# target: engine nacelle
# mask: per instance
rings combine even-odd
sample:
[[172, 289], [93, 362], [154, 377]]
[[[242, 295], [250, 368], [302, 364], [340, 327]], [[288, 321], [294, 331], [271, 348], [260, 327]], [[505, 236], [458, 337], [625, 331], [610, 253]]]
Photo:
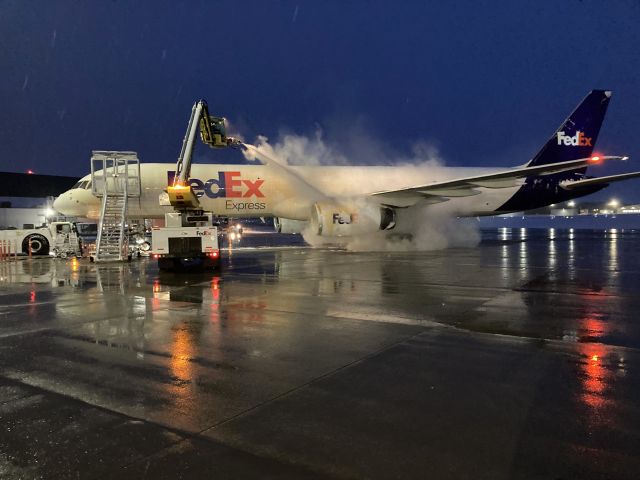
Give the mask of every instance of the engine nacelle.
[[275, 217], [273, 218], [275, 230], [279, 233], [290, 234], [300, 234], [307, 227], [308, 223], [307, 221], [294, 220]]
[[366, 234], [381, 230], [392, 230], [396, 224], [396, 213], [394, 209], [375, 205], [355, 206], [338, 205], [320, 202], [313, 205], [310, 220], [311, 232], [320, 236], [348, 236]]

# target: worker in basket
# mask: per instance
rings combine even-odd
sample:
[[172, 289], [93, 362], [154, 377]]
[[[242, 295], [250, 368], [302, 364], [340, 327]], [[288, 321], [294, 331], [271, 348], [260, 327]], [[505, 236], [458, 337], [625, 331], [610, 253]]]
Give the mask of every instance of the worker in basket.
[[225, 125], [225, 119], [222, 117], [211, 117], [211, 130], [213, 138], [213, 145], [216, 147], [227, 147], [227, 141]]
[[[200, 120], [200, 131], [203, 142], [211, 146], [220, 148], [229, 146], [231, 139], [226, 136], [225, 119], [222, 117], [215, 117], [203, 116]], [[206, 125], [208, 119], [209, 126]]]

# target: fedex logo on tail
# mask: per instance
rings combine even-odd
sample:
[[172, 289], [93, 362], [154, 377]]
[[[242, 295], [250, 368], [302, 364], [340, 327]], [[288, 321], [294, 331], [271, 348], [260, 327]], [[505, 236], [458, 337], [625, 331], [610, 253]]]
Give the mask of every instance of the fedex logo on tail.
[[574, 146], [592, 146], [592, 137], [586, 137], [584, 132], [579, 131], [573, 136], [566, 135], [564, 131], [559, 131], [561, 132], [557, 132], [557, 145]]
[[[264, 196], [261, 190], [264, 180], [262, 179], [253, 180], [243, 179], [240, 172], [234, 171], [218, 172], [218, 178], [209, 179], [205, 181], [196, 178], [192, 178], [188, 181], [197, 197], [206, 196], [213, 199], [218, 198], [248, 198], [252, 197], [263, 198]], [[172, 185], [175, 177], [175, 171], [167, 171], [168, 185]]]

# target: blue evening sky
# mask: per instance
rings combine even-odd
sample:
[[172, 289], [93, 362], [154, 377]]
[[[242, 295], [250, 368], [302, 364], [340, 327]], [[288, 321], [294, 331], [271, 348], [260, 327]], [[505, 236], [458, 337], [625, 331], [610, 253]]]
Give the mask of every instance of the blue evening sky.
[[[640, 169], [639, 125], [640, 111], [640, 2], [630, 1], [423, 1], [417, 2], [339, 1], [44, 1], [0, 0], [0, 103], [0, 170], [75, 175], [87, 173], [91, 149], [132, 149], [146, 162], [175, 162], [193, 100], [204, 96], [213, 111], [226, 115], [248, 140], [261, 133], [276, 141], [281, 131], [310, 135], [322, 128], [325, 141], [360, 165], [380, 160], [374, 151], [353, 147], [353, 137], [370, 137], [385, 156], [409, 156], [415, 142], [434, 144], [448, 165], [517, 165], [528, 160], [591, 88], [607, 88], [615, 91], [597, 147], [600, 152], [632, 155], [630, 164], [592, 170], [597, 175]], [[616, 195], [626, 202], [640, 202], [640, 184], [632, 182], [609, 188], [601, 197]], [[200, 161], [216, 162], [218, 154], [199, 145]]]

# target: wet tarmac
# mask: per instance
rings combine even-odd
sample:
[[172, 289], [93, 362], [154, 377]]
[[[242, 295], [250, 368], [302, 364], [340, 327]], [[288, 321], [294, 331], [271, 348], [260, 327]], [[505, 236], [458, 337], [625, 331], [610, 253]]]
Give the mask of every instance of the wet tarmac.
[[479, 247], [419, 253], [361, 253], [303, 248], [232, 250], [218, 274], [160, 275], [154, 261], [145, 258], [128, 264], [91, 264], [87, 261], [39, 259], [0, 263], [0, 478], [293, 478], [599, 479], [638, 478], [640, 470], [640, 255], [640, 231], [563, 231], [502, 229], [484, 232]]

